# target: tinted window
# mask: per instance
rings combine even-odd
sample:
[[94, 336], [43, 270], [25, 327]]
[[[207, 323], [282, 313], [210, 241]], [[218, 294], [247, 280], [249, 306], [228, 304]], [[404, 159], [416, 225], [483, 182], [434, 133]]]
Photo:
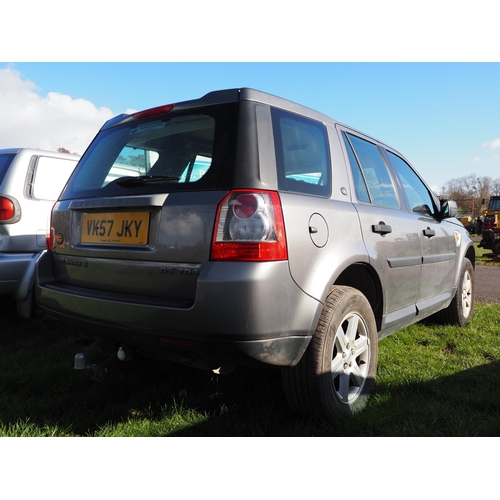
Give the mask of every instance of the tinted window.
[[117, 195], [204, 189], [218, 189], [230, 186], [234, 154], [236, 127], [236, 108], [234, 104], [208, 107], [195, 111], [175, 112], [143, 120], [133, 120], [100, 132], [83, 157], [62, 198]]
[[328, 197], [331, 193], [330, 156], [325, 128], [323, 124], [300, 116], [277, 109], [272, 109], [272, 113], [277, 164], [278, 168], [278, 185], [280, 190], [323, 196]]
[[[399, 208], [400, 206], [394, 185], [387, 166], [378, 147], [372, 143], [350, 134], [345, 134], [344, 139], [347, 135], [348, 140], [354, 151], [358, 164], [361, 168], [371, 202], [376, 205], [392, 208]], [[355, 180], [357, 166], [351, 164]]]
[[12, 161], [15, 157], [15, 154], [0, 154], [0, 184], [1, 184], [10, 165]]
[[500, 210], [500, 199], [492, 199], [490, 201], [488, 209], [491, 210]]
[[400, 179], [409, 202], [411, 210], [416, 213], [431, 215], [435, 213], [432, 197], [424, 184], [408, 164], [404, 160], [392, 153], [388, 152], [389, 157]]

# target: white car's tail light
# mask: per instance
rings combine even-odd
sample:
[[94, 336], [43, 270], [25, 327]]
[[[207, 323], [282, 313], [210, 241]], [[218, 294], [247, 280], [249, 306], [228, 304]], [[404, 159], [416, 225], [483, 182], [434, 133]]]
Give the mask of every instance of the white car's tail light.
[[15, 206], [12, 200], [9, 199], [4, 197], [0, 197], [0, 221], [8, 221], [14, 218], [15, 212]]
[[285, 231], [280, 199], [278, 193], [273, 191], [241, 190], [233, 190], [221, 202], [218, 207], [216, 223], [212, 245], [211, 260], [269, 261], [278, 260], [284, 260], [288, 259]]

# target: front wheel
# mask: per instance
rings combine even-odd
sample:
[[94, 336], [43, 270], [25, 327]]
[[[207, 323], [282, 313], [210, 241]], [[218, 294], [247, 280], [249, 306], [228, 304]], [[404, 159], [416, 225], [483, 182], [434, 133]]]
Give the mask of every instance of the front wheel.
[[376, 323], [371, 306], [363, 294], [354, 288], [334, 285], [326, 301], [314, 335], [306, 352], [297, 366], [282, 370], [283, 385], [288, 402], [293, 409], [307, 417], [319, 417], [336, 420], [353, 414], [366, 406], [374, 384], [378, 360], [378, 343]]

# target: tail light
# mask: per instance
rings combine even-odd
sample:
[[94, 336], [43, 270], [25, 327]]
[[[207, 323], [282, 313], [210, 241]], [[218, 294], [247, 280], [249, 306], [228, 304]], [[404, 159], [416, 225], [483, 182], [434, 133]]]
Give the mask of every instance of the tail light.
[[12, 219], [14, 217], [15, 213], [15, 206], [12, 200], [9, 199], [4, 197], [0, 197], [0, 221], [8, 221]]
[[47, 231], [46, 238], [46, 246], [47, 250], [52, 251], [54, 247], [54, 229], [51, 227], [49, 227]]
[[52, 251], [54, 247], [55, 232], [53, 227], [52, 226], [52, 211], [54, 207], [49, 212], [48, 217], [47, 215], [46, 236], [46, 246], [47, 250]]
[[221, 202], [218, 207], [216, 222], [212, 243], [211, 260], [256, 261], [269, 261], [286, 260], [288, 256], [284, 223], [280, 199], [277, 192], [269, 191], [243, 190], [233, 190]]

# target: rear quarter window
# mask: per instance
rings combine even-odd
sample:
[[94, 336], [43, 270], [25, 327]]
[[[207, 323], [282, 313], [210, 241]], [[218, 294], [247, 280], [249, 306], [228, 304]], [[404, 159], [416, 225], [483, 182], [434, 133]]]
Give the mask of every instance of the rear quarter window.
[[329, 197], [331, 192], [330, 156], [325, 126], [321, 123], [298, 115], [273, 108], [272, 115], [277, 166], [278, 170], [278, 190]]

